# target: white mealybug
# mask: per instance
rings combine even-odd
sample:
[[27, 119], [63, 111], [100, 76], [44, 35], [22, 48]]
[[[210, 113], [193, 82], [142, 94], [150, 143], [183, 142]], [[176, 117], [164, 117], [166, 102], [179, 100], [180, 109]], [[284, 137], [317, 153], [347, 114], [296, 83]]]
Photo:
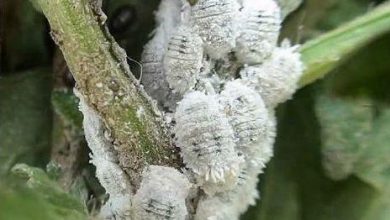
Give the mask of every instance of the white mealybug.
[[127, 174], [120, 168], [118, 164], [114, 163], [103, 158], [93, 157], [91, 161], [96, 167], [96, 176], [101, 184], [106, 190], [106, 192], [110, 195], [110, 199], [114, 197], [119, 195], [130, 194], [132, 189]]
[[198, 90], [185, 95], [183, 99], [178, 105], [175, 115], [176, 125], [175, 124], [176, 144], [181, 150], [181, 154], [186, 165], [197, 177], [198, 181], [207, 183], [203, 188], [207, 194], [212, 194], [218, 191], [223, 191], [232, 187], [236, 184], [237, 176], [242, 159], [235, 150], [235, 145], [233, 135], [233, 131], [223, 111], [222, 107], [218, 102], [215, 96], [211, 95], [206, 95]]
[[186, 197], [187, 197], [191, 186], [188, 180], [185, 176], [175, 169], [170, 167], [156, 166], [149, 166], [144, 170], [141, 184], [133, 199], [133, 219], [138, 220], [184, 220], [188, 214], [186, 206]]
[[233, 129], [237, 143], [237, 151], [245, 157], [245, 160], [260, 168], [264, 167], [263, 160], [263, 151], [264, 143], [266, 140], [268, 125], [268, 111], [266, 108], [262, 98], [255, 90], [245, 85], [239, 80], [235, 80], [227, 83], [220, 96], [220, 102], [224, 107], [224, 111], [228, 118], [229, 122]]
[[232, 204], [231, 201], [225, 200], [225, 199], [218, 196], [213, 196], [215, 197], [207, 197], [203, 198], [199, 201], [198, 205], [194, 219], [197, 220], [238, 220], [239, 218], [239, 211], [238, 213], [236, 209], [234, 209]]
[[238, 12], [239, 6], [236, 0], [200, 0], [191, 8], [191, 17], [192, 21], [199, 32], [199, 34], [203, 39], [206, 52], [213, 58], [217, 59], [222, 58], [235, 47], [236, 30], [235, 26]]
[[155, 19], [157, 27], [158, 26], [162, 26], [165, 32], [165, 41], [168, 41], [170, 37], [170, 34], [172, 34], [178, 25], [181, 21], [181, 18], [182, 8], [184, 5], [182, 0], [161, 0], [157, 11], [155, 15]]
[[190, 27], [186, 25], [181, 25], [178, 29], [176, 33], [172, 36], [168, 44], [168, 47], [164, 59], [164, 69], [166, 77], [170, 87], [176, 92], [183, 94], [190, 89], [195, 85], [197, 76], [201, 72], [203, 54], [202, 43], [201, 39]]
[[263, 144], [263, 146], [261, 149], [264, 151], [262, 152], [263, 158], [262, 156], [263, 162], [264, 164], [268, 163], [271, 158], [272, 158], [273, 154], [273, 148], [275, 141], [275, 140], [277, 133], [277, 119], [275, 113], [276, 112], [272, 109], [273, 110], [269, 110], [268, 119], [268, 127], [267, 132], [266, 139]]
[[146, 44], [143, 52], [141, 57], [142, 69], [142, 76], [141, 80], [144, 87], [147, 93], [161, 104], [161, 102], [164, 102], [166, 98], [169, 94], [169, 87], [164, 74], [162, 62], [163, 58], [163, 52], [161, 52], [165, 50], [164, 44], [161, 43], [162, 34], [157, 30], [157, 32], [153, 39]]
[[257, 186], [258, 180], [257, 176], [260, 170], [254, 167], [249, 168], [245, 166], [240, 172], [238, 176], [238, 181], [236, 186], [232, 190], [222, 193], [220, 193], [212, 197], [206, 196], [200, 199], [196, 213], [195, 219], [199, 220], [203, 219], [224, 220], [232, 220], [239, 219], [239, 216], [247, 210], [250, 205], [255, 205], [256, 199], [260, 198], [257, 190]]
[[238, 183], [236, 187], [231, 191], [224, 194], [222, 196], [229, 198], [230, 202], [235, 210], [240, 214], [244, 213], [250, 205], [255, 205], [256, 201], [259, 197], [259, 193], [257, 189], [258, 180], [258, 176], [262, 171], [262, 170], [250, 165], [248, 165], [240, 171]]
[[122, 194], [124, 195], [118, 195], [114, 197], [110, 196], [109, 200], [101, 207], [98, 220], [99, 219], [109, 220], [124, 219], [131, 219], [131, 201], [132, 195], [126, 194]]
[[276, 48], [269, 59], [261, 65], [255, 66], [250, 66], [243, 69], [240, 73], [242, 77], [250, 82], [261, 95], [265, 103], [270, 109], [274, 108], [279, 104], [289, 99], [296, 90], [298, 81], [303, 71], [303, 65], [300, 59], [300, 54], [295, 46], [290, 47], [288, 42], [284, 41], [281, 48]]
[[162, 0], [158, 10], [156, 13], [156, 22], [157, 26], [154, 32], [154, 36], [145, 46], [141, 57], [142, 69], [142, 76], [141, 81], [147, 93], [158, 102], [160, 107], [173, 111], [179, 96], [173, 93], [170, 88], [166, 79], [166, 75], [163, 70], [163, 60], [166, 49], [167, 49], [168, 41], [175, 30], [180, 23], [180, 16], [182, 4], [180, 0]]
[[243, 0], [243, 7], [240, 13], [240, 21], [238, 25], [239, 33], [236, 42], [236, 55], [239, 61], [246, 64], [254, 64], [261, 63], [268, 57], [269, 57], [276, 46], [281, 26], [280, 9], [274, 0]]

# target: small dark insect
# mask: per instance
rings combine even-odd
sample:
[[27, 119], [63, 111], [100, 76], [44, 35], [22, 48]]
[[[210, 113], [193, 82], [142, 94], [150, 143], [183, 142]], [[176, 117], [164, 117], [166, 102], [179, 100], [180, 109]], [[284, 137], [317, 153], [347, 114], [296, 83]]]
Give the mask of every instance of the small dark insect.
[[130, 26], [134, 24], [137, 19], [137, 15], [135, 7], [131, 5], [126, 5], [122, 7], [121, 7], [114, 11], [112, 15], [109, 19], [108, 26], [109, 24], [109, 30], [110, 30], [112, 34], [119, 34], [125, 32]]

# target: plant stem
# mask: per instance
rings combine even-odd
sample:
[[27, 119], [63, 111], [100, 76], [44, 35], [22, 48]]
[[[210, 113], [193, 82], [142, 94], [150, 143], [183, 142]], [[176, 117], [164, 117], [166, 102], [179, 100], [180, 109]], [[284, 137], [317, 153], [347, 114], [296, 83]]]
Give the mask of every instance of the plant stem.
[[107, 30], [104, 24], [106, 18], [96, 1], [86, 0], [33, 0], [42, 10], [50, 24], [52, 37], [63, 53], [65, 59], [77, 83], [77, 88], [83, 96], [88, 104], [98, 112], [107, 127], [111, 139], [118, 156], [120, 166], [129, 176], [133, 184], [137, 186], [139, 182], [139, 175], [146, 164], [178, 166], [179, 157], [172, 144], [168, 131], [165, 127], [160, 113], [154, 104], [131, 73], [126, 61], [126, 54], [117, 44]]

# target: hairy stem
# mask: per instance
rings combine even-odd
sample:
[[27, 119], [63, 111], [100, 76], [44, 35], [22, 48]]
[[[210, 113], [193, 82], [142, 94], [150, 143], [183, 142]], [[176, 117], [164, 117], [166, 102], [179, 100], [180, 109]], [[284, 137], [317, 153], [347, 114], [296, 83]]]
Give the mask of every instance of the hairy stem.
[[178, 166], [178, 156], [172, 145], [168, 131], [164, 126], [160, 113], [139, 84], [138, 80], [133, 77], [126, 62], [126, 54], [117, 44], [108, 32], [104, 24], [106, 18], [95, 1], [87, 0], [33, 0], [46, 16], [50, 24], [52, 37], [63, 53], [65, 59], [77, 83], [77, 88], [83, 96], [88, 104], [97, 111], [108, 129], [108, 139], [112, 140], [119, 159], [119, 164], [127, 173], [134, 184], [138, 185], [140, 174], [144, 166], [148, 164]]

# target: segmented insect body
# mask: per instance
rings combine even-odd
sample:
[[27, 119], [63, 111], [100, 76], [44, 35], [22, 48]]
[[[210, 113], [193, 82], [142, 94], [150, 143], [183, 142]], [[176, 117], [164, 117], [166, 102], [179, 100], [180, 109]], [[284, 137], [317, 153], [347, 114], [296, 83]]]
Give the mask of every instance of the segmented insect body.
[[[255, 66], [250, 66], [243, 69], [240, 73], [242, 77], [251, 81], [256, 90], [260, 93], [267, 106], [271, 109], [277, 106], [278, 104], [288, 100], [297, 89], [297, 83], [303, 71], [303, 65], [300, 59], [300, 54], [296, 51], [298, 47], [289, 47], [287, 43], [285, 43], [279, 48], [276, 47], [271, 57], [261, 65]], [[255, 78], [255, 80], [251, 80], [251, 78]]]
[[142, 181], [140, 187], [134, 197], [133, 202], [133, 211], [135, 220], [182, 220], [186, 218], [187, 210], [185, 200], [188, 195], [191, 186], [187, 178], [182, 174], [173, 168], [160, 166], [149, 166], [144, 172]]
[[[262, 173], [264, 169], [258, 169], [260, 168], [252, 163], [246, 163], [241, 170], [238, 183], [236, 189], [232, 191], [241, 196], [245, 196], [245, 198], [241, 198], [236, 201], [247, 201], [247, 205], [239, 203], [245, 209], [239, 209], [244, 213], [248, 205], [255, 205], [255, 200], [259, 198], [259, 194], [257, 190], [258, 175]], [[274, 110], [268, 110], [267, 123], [267, 127], [264, 141], [262, 141], [260, 149], [259, 154], [262, 155], [259, 159], [259, 163], [264, 165], [267, 164], [273, 155], [273, 148], [276, 136], [277, 122], [276, 116]]]
[[258, 179], [258, 175], [263, 171], [255, 166], [248, 165], [240, 171], [238, 184], [233, 190], [225, 194], [224, 196], [229, 198], [235, 210], [240, 214], [244, 213], [250, 205], [256, 205], [256, 200], [260, 197], [257, 189]]
[[263, 167], [262, 161], [263, 143], [265, 142], [268, 128], [268, 112], [260, 95], [253, 89], [245, 85], [239, 80], [235, 80], [227, 83], [220, 96], [220, 101], [229, 120], [230, 125], [232, 126], [237, 140], [237, 151], [243, 155], [244, 155], [246, 161], [250, 161], [254, 166]]
[[217, 194], [214, 196], [205, 196], [200, 199], [196, 213], [195, 219], [200, 219], [231, 220], [238, 219], [241, 214], [245, 212], [250, 205], [254, 205], [259, 196], [257, 189], [258, 178], [259, 170], [254, 167], [246, 166], [239, 172], [237, 184], [232, 190], [225, 192]]
[[204, 42], [206, 52], [213, 58], [218, 59], [223, 57], [235, 47], [236, 29], [235, 25], [239, 7], [238, 3], [234, 0], [200, 0], [191, 8], [191, 18]]
[[[218, 102], [215, 96], [210, 95], [206, 95], [198, 91], [194, 91], [185, 95], [183, 99], [178, 105], [175, 115], [176, 125], [175, 124], [176, 142], [177, 146], [181, 148], [181, 153], [183, 160], [187, 167], [191, 169], [196, 175], [199, 182], [207, 182], [206, 193], [212, 194], [216, 191], [223, 191], [235, 185], [239, 168], [242, 161], [235, 150], [235, 145], [233, 137], [233, 131], [226, 117], [223, 112], [222, 106]], [[212, 187], [213, 183], [217, 184], [224, 181], [223, 187]]]
[[106, 190], [109, 195], [110, 193], [110, 198], [125, 194], [131, 193], [131, 186], [127, 176], [125, 172], [120, 168], [118, 164], [112, 162], [104, 159], [103, 158], [93, 157], [91, 162], [96, 165], [96, 176], [101, 184]]
[[168, 87], [163, 70], [162, 64], [163, 56], [164, 56], [163, 52], [165, 49], [164, 43], [162, 39], [162, 32], [158, 31], [162, 29], [156, 29], [156, 33], [153, 39], [146, 44], [144, 48], [143, 52], [141, 56], [141, 62], [143, 67], [142, 72], [142, 76], [141, 80], [143, 84], [145, 89], [150, 96], [155, 97], [160, 91], [158, 90], [167, 90]]
[[277, 4], [272, 0], [243, 0], [243, 7], [240, 13], [239, 32], [236, 43], [237, 43], [235, 50], [236, 51], [236, 55], [240, 62], [247, 64], [255, 64], [262, 63], [266, 58], [270, 56], [273, 50], [277, 46], [277, 42], [281, 25], [280, 10]]
[[166, 75], [163, 69], [163, 58], [168, 45], [168, 41], [180, 23], [180, 12], [182, 5], [180, 0], [162, 0], [156, 15], [156, 19], [157, 27], [154, 31], [154, 37], [145, 45], [143, 53], [141, 57], [141, 61], [143, 68], [141, 81], [147, 93], [158, 102], [159, 106], [170, 111], [174, 111], [177, 101], [180, 97], [172, 92], [166, 79]]
[[165, 55], [164, 60], [164, 70], [170, 87], [176, 92], [183, 94], [194, 86], [196, 82], [196, 79], [200, 72], [201, 71], [203, 54], [202, 43], [201, 39], [188, 25], [183, 25], [179, 27], [177, 32], [173, 35], [168, 44], [168, 48]]
[[104, 204], [100, 210], [99, 216], [100, 218], [99, 219], [109, 220], [124, 219], [131, 219], [131, 201], [132, 195], [128, 194], [121, 194], [123, 195], [118, 195], [114, 197], [110, 196], [109, 200]]
[[218, 196], [214, 196], [216, 197], [207, 197], [203, 198], [199, 201], [198, 205], [194, 219], [197, 220], [238, 220], [239, 218], [239, 214], [232, 204], [231, 201], [225, 199]]
[[246, 166], [239, 172], [237, 184], [232, 190], [226, 192], [220, 193], [212, 197], [208, 196], [203, 197], [199, 202], [196, 214], [195, 219], [210, 219], [223, 220], [227, 219], [230, 220], [239, 219], [239, 216], [247, 210], [250, 205], [255, 205], [256, 199], [260, 198], [257, 189], [258, 178], [257, 177], [260, 172], [260, 170], [255, 167], [251, 166]]

